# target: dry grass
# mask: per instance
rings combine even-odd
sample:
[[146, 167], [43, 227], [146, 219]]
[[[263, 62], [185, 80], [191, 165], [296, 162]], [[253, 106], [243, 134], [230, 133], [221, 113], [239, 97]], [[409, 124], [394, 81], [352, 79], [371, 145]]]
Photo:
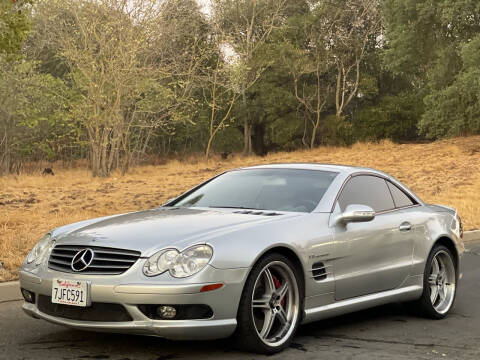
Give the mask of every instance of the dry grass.
[[235, 157], [226, 161], [214, 160], [206, 162], [197, 158], [181, 161], [174, 160], [163, 165], [138, 167], [122, 178], [116, 174], [107, 179], [92, 178], [87, 169], [67, 169], [55, 168], [56, 176], [23, 175], [0, 178], [0, 259], [4, 264], [0, 272], [0, 281], [16, 279], [17, 270], [27, 252], [41, 235], [51, 228], [85, 219], [104, 215], [154, 207], [221, 171], [247, 165], [284, 162], [311, 162], [345, 164], [377, 168], [393, 175], [405, 183], [426, 202], [443, 204], [456, 207], [464, 220], [466, 229], [480, 228], [480, 173], [480, 136], [446, 140], [428, 144], [396, 144], [386, 141], [379, 144], [357, 144], [349, 148], [322, 147], [315, 150], [273, 154], [263, 158], [255, 157]]

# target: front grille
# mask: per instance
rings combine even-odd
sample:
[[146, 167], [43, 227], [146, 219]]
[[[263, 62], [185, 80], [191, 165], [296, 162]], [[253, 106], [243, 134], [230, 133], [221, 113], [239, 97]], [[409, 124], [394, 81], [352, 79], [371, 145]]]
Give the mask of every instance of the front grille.
[[63, 272], [78, 273], [71, 268], [72, 259], [80, 251], [88, 248], [94, 252], [93, 260], [90, 265], [79, 273], [106, 275], [114, 275], [123, 273], [131, 267], [137, 260], [140, 256], [141, 253], [137, 251], [111, 248], [91, 246], [57, 245], [51, 252], [48, 265], [50, 269]]
[[56, 304], [51, 302], [51, 297], [43, 295], [38, 295], [38, 304], [37, 304], [39, 311], [52, 316], [73, 320], [86, 321], [122, 322], [134, 320], [132, 318], [123, 306], [119, 304], [94, 302], [90, 307], [80, 307], [61, 304]]

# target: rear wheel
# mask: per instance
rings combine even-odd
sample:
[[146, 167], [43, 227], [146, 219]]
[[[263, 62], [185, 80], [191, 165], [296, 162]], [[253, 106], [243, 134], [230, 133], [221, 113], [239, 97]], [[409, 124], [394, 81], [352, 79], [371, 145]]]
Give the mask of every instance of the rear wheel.
[[453, 305], [456, 293], [457, 274], [454, 257], [448, 248], [442, 245], [439, 245], [434, 247], [428, 258], [424, 275], [424, 288], [422, 296], [414, 305], [421, 313], [421, 314], [434, 319], [442, 319], [447, 315]]
[[297, 328], [300, 318], [300, 313], [302, 306], [301, 287], [299, 286], [302, 282], [298, 275], [298, 271], [291, 261], [283, 255], [274, 253], [262, 258], [253, 268], [246, 282], [239, 307], [237, 319], [238, 323], [236, 334], [237, 345], [241, 348], [250, 351], [266, 354], [273, 354], [288, 346]]

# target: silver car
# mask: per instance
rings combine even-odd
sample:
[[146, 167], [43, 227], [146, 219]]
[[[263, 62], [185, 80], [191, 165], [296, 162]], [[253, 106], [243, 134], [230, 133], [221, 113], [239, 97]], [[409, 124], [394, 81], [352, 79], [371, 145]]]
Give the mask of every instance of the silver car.
[[445, 317], [454, 302], [462, 254], [464, 250], [462, 224], [455, 210], [443, 206], [426, 204], [396, 179], [382, 172], [365, 168], [311, 164], [277, 164], [238, 169], [218, 175], [158, 208], [89, 220], [57, 228], [44, 236], [29, 253], [20, 270], [20, 283], [25, 301], [23, 308], [30, 316], [77, 329], [151, 335], [172, 339], [209, 339], [233, 336], [243, 349], [267, 354], [279, 351], [289, 344], [299, 324], [314, 321], [391, 302], [407, 302], [420, 313], [436, 320]]

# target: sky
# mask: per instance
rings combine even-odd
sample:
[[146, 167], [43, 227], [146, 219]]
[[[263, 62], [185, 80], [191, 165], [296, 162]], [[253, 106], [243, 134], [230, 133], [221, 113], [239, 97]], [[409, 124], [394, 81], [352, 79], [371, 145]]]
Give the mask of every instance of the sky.
[[196, 0], [197, 2], [201, 7], [203, 12], [208, 15], [210, 14], [210, 0]]

